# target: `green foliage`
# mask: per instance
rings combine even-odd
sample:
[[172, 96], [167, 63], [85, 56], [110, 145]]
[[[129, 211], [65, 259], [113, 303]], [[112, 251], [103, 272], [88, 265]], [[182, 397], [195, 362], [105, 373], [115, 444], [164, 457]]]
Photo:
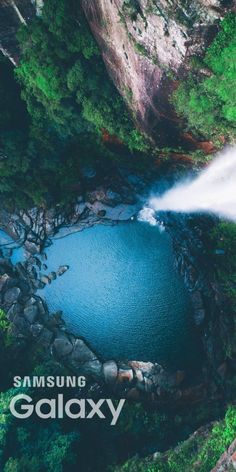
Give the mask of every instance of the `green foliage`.
[[73, 463], [74, 459], [74, 455], [72, 452], [72, 445], [75, 440], [78, 439], [78, 435], [71, 433], [67, 434], [63, 434], [58, 424], [43, 428], [41, 424], [37, 432], [28, 426], [26, 428], [22, 427], [18, 427], [16, 433], [16, 453], [19, 448], [20, 457], [10, 457], [5, 464], [3, 471], [8, 472], [12, 470], [30, 472], [33, 470], [35, 472], [41, 472], [43, 471], [54, 472], [56, 465], [56, 470], [59, 472], [63, 472], [69, 464]]
[[1, 116], [3, 120], [0, 125], [0, 192], [1, 204], [7, 206], [11, 211], [16, 206], [20, 208], [35, 205], [42, 205], [60, 203], [64, 204], [72, 200], [81, 182], [80, 167], [85, 164], [103, 158], [112, 158], [113, 154], [104, 146], [98, 134], [94, 132], [84, 131], [74, 138], [70, 137], [64, 138], [60, 137], [42, 108], [32, 102], [34, 116], [31, 124], [24, 103], [20, 99], [20, 90], [14, 80], [13, 69], [8, 63], [4, 58], [0, 63], [1, 74], [4, 79], [1, 83], [3, 94], [0, 93]]
[[124, 2], [122, 6], [122, 10], [125, 15], [129, 17], [132, 21], [136, 21], [138, 15], [139, 13], [142, 17], [142, 11], [139, 4], [138, 0], [124, 0]]
[[0, 330], [4, 332], [6, 332], [8, 329], [9, 328], [10, 324], [6, 316], [5, 312], [1, 309], [0, 310]]
[[[0, 88], [0, 105], [1, 109], [0, 126], [0, 189], [1, 203], [11, 210], [17, 207], [43, 206], [68, 203], [75, 197], [81, 187], [81, 167], [88, 162], [95, 162], [100, 159], [117, 158], [115, 152], [111, 151], [102, 141], [103, 130], [118, 137], [131, 151], [147, 151], [147, 145], [143, 136], [135, 127], [122, 99], [109, 79], [97, 46], [92, 36], [79, 3], [72, 0], [48, 0], [44, 6], [42, 17], [35, 19], [28, 27], [22, 26], [18, 34], [22, 52], [20, 65], [15, 72], [18, 83], [14, 80], [13, 69], [4, 58], [0, 58], [1, 83]], [[22, 97], [25, 101], [21, 101], [19, 83], [22, 88]]]
[[9, 320], [8, 320], [5, 312], [1, 309], [0, 310], [0, 333], [2, 336], [3, 342], [5, 347], [8, 347], [12, 345], [13, 339], [11, 333], [10, 324]]
[[183, 81], [173, 96], [173, 100], [178, 113], [186, 118], [190, 128], [205, 136], [216, 139], [221, 133], [231, 139], [236, 136], [236, 29], [236, 15], [230, 12], [221, 23], [221, 29], [212, 44], [208, 49], [202, 64], [202, 69], [207, 68], [207, 78], [202, 76], [200, 64], [196, 64], [196, 68], [190, 75], [187, 80]]
[[148, 54], [145, 47], [140, 43], [134, 42], [134, 46], [137, 52], [140, 54], [144, 56], [148, 56]]
[[[227, 314], [225, 321], [229, 325], [227, 330], [221, 330], [222, 336], [222, 345], [224, 349], [226, 357], [231, 358], [233, 354], [236, 340], [236, 260], [236, 224], [231, 222], [223, 221], [215, 225], [213, 230], [209, 234], [210, 238], [209, 257], [211, 262], [212, 274], [215, 278], [217, 284], [220, 288], [221, 292], [224, 297], [224, 303]], [[232, 383], [232, 395], [235, 390], [235, 386]]]
[[229, 222], [221, 222], [216, 225], [214, 229], [211, 233], [212, 243], [214, 247], [215, 252], [219, 251], [223, 252], [222, 256], [216, 254], [215, 259], [215, 265], [217, 272], [217, 276], [220, 281], [226, 283], [235, 282], [236, 278], [236, 224]]
[[[34, 402], [45, 395], [45, 391], [35, 391], [23, 388], [12, 389], [0, 394], [0, 469], [6, 472], [47, 472], [45, 471], [54, 472], [55, 468], [59, 472], [67, 471], [70, 465], [74, 463], [75, 459], [75, 453], [73, 449], [74, 444], [80, 440], [80, 436], [78, 432], [64, 430], [64, 425], [57, 420], [45, 422], [33, 416], [23, 422], [15, 418], [11, 413], [9, 407], [11, 401], [14, 396], [20, 394], [27, 394], [32, 397]], [[49, 367], [49, 372], [55, 373], [55, 368], [53, 365], [51, 370]]]
[[147, 459], [143, 460], [137, 459], [132, 459], [120, 467], [116, 467], [112, 469], [115, 472], [184, 472], [190, 472], [194, 471], [205, 472], [210, 472], [220, 457], [234, 440], [236, 435], [236, 407], [230, 406], [226, 413], [225, 419], [216, 423], [207, 435], [197, 435], [193, 436], [188, 440], [179, 444], [176, 449], [172, 449], [165, 453], [161, 454], [154, 460]]
[[138, 149], [142, 151], [146, 149], [144, 138], [139, 134], [138, 141], [134, 133], [134, 126], [126, 109], [123, 101], [109, 79], [97, 46], [91, 34], [79, 4], [72, 1], [60, 0], [48, 0], [45, 4], [43, 11], [42, 18], [38, 18], [30, 27], [23, 27], [18, 35], [23, 54], [20, 65], [17, 69], [16, 74], [24, 89], [23, 95], [27, 102], [28, 109], [34, 121], [38, 119], [38, 114], [46, 113], [51, 124], [61, 137], [75, 136], [92, 130], [100, 135], [103, 128], [111, 134], [115, 134], [132, 150]]

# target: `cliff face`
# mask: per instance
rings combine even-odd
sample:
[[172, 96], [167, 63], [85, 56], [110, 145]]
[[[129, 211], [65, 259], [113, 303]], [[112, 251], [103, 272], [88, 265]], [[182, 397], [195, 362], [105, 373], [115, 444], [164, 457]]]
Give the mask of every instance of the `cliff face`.
[[[176, 117], [168, 101], [170, 93], [178, 82], [178, 77], [188, 66], [188, 60], [192, 55], [201, 53], [217, 31], [217, 22], [229, 9], [233, 8], [233, 2], [224, 2], [216, 0], [198, 0], [194, 2], [178, 0], [111, 0], [82, 0], [82, 5], [94, 35], [99, 43], [108, 72], [117, 87], [128, 103], [134, 114], [140, 127], [157, 141], [162, 141], [164, 134], [169, 145], [174, 137], [176, 126]], [[168, 130], [172, 130], [170, 136]]]
[[[169, 102], [169, 95], [177, 85], [179, 77], [190, 67], [189, 58], [195, 54], [201, 53], [217, 31], [218, 20], [230, 10], [236, 8], [235, 0], [197, 0], [193, 2], [185, 0], [80, 0], [93, 33], [100, 46], [107, 69], [114, 83], [127, 102], [140, 128], [157, 142], [167, 145], [182, 143], [183, 137], [178, 129], [178, 120]], [[16, 33], [21, 23], [28, 23], [36, 14], [40, 14], [43, 4], [43, 0], [0, 0], [0, 49], [16, 66], [19, 58], [19, 50], [16, 38]]]
[[9, 58], [14, 65], [17, 65], [20, 53], [16, 37], [16, 34], [20, 24], [27, 24], [30, 19], [34, 17], [39, 12], [42, 5], [42, 0], [0, 0], [0, 50], [3, 54]]

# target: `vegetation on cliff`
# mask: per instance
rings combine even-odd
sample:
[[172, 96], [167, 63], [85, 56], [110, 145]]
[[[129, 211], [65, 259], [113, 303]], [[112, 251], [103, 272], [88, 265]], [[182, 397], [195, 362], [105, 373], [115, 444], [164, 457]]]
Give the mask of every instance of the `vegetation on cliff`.
[[0, 120], [0, 169], [1, 175], [0, 192], [3, 203], [9, 207], [24, 207], [70, 201], [80, 188], [81, 180], [80, 168], [88, 162], [113, 158], [113, 151], [103, 143], [103, 134], [115, 135], [118, 141], [123, 143], [130, 152], [136, 151], [143, 152], [148, 148], [144, 138], [136, 128], [123, 100], [119, 95], [109, 78], [96, 43], [92, 36], [79, 4], [71, 0], [47, 0], [41, 17], [36, 19], [28, 26], [23, 25], [19, 32], [19, 40], [22, 53], [20, 64], [14, 75], [12, 67], [4, 57], [0, 57], [0, 67], [3, 79], [0, 85], [0, 103], [2, 112]]
[[191, 71], [188, 77], [182, 81], [176, 92], [174, 94], [173, 99], [177, 112], [186, 118], [189, 128], [199, 134], [217, 141], [220, 135], [222, 135], [231, 140], [236, 137], [236, 63], [235, 59], [236, 55], [236, 15], [232, 13], [224, 18], [220, 26], [220, 31], [208, 49], [203, 59], [196, 57], [192, 59], [191, 66]]
[[46, 114], [50, 123], [61, 137], [76, 136], [85, 132], [96, 132], [101, 136], [102, 129], [106, 129], [112, 136], [114, 134], [132, 150], [146, 150], [145, 140], [134, 126], [123, 101], [108, 76], [98, 48], [81, 10], [79, 2], [60, 0], [47, 0], [43, 10], [42, 17], [38, 18], [28, 27], [23, 27], [18, 35], [22, 52], [21, 61], [16, 73], [23, 87], [23, 95], [27, 102], [28, 109], [34, 121], [44, 120]]
[[234, 440], [236, 435], [236, 407], [230, 406], [227, 411], [224, 420], [218, 422], [208, 431], [206, 429], [204, 434], [194, 435], [186, 441], [180, 444], [174, 449], [169, 450], [165, 453], [159, 453], [156, 458], [146, 459], [142, 460], [135, 458], [130, 460], [120, 467], [116, 467], [112, 470], [115, 472], [187, 472], [195, 471], [204, 472], [210, 472], [221, 456]]

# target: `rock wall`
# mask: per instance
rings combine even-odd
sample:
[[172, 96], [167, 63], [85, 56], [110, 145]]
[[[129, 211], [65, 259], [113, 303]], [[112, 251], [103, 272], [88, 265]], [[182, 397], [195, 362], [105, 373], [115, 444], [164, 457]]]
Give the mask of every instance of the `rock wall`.
[[[93, 33], [101, 49], [104, 61], [108, 71], [114, 83], [132, 111], [138, 125], [156, 143], [170, 146], [185, 141], [186, 137], [179, 132], [178, 120], [170, 103], [170, 95], [185, 71], [189, 69], [189, 58], [195, 54], [202, 54], [204, 50], [216, 33], [219, 20], [231, 9], [236, 9], [234, 0], [197, 0], [196, 2], [176, 0], [163, 0], [159, 2], [151, 0], [81, 0], [81, 4]], [[27, 24], [36, 14], [40, 15], [43, 5], [43, 0], [0, 0], [0, 51], [9, 58], [14, 65], [18, 64], [20, 52], [16, 37], [16, 33], [21, 23]]]
[[220, 458], [216, 465], [212, 470], [211, 472], [232, 472], [236, 470], [236, 438], [233, 442]]
[[84, 11], [91, 27], [92, 31], [100, 46], [105, 64], [110, 75], [116, 86], [129, 105], [140, 127], [157, 142], [170, 145], [183, 136], [179, 136], [177, 119], [169, 102], [170, 93], [177, 84], [179, 76], [189, 67], [188, 60], [193, 54], [201, 54], [216, 32], [219, 19], [223, 17], [227, 11], [235, 6], [234, 1], [202, 0], [182, 2], [181, 0], [162, 0], [158, 2], [154, 0], [81, 0]]
[[36, 14], [36, 8], [39, 13], [40, 9], [40, 5], [37, 0], [0, 0], [0, 50], [5, 56], [9, 58], [14, 65], [18, 64], [20, 52], [16, 36], [17, 31], [21, 24], [27, 24]]
[[[222, 288], [215, 280], [213, 262], [213, 253], [211, 254], [209, 250], [209, 238], [208, 234], [214, 227], [215, 223], [214, 219], [206, 216], [202, 217], [196, 217], [186, 216], [180, 217], [172, 215], [163, 217], [166, 222], [167, 227], [171, 235], [176, 258], [176, 267], [184, 279], [185, 284], [190, 294], [194, 308], [193, 312], [195, 324], [200, 334], [204, 348], [205, 356], [205, 364], [206, 370], [223, 381], [229, 373], [235, 372], [236, 360], [236, 351], [234, 337], [235, 330], [230, 297], [227, 297]], [[226, 352], [232, 350], [227, 357]]]

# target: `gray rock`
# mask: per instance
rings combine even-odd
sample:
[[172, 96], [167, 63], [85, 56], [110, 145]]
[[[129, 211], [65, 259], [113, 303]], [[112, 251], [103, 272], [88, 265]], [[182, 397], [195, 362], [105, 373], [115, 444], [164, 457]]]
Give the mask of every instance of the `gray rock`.
[[153, 388], [153, 384], [151, 380], [148, 378], [144, 377], [144, 388], [147, 393], [148, 393], [152, 392]]
[[25, 242], [25, 246], [27, 250], [30, 254], [40, 253], [40, 244], [38, 244], [35, 242], [33, 242], [28, 240]]
[[198, 309], [196, 310], [195, 308], [194, 313], [194, 321], [196, 326], [200, 326], [203, 322], [205, 318], [205, 310], [203, 309]]
[[46, 349], [48, 349], [50, 347], [53, 337], [53, 333], [51, 331], [44, 327], [41, 332], [39, 337], [39, 341], [40, 345]]
[[32, 283], [33, 287], [38, 290], [39, 289], [43, 289], [45, 287], [45, 283], [44, 283], [40, 280], [33, 280]]
[[3, 274], [0, 278], [0, 293], [1, 291], [5, 285], [6, 283], [10, 278], [7, 274]]
[[96, 360], [97, 357], [96, 356], [88, 347], [83, 340], [79, 339], [77, 339], [75, 343], [74, 348], [72, 354], [72, 360], [81, 363], [83, 363], [91, 361]]
[[18, 315], [17, 314], [14, 318], [14, 319], [13, 323], [19, 335], [20, 334], [21, 334], [25, 336], [28, 335], [29, 329], [28, 323], [27, 322], [22, 316]]
[[44, 275], [42, 277], [41, 275], [40, 282], [41, 282], [46, 285], [51, 283], [51, 280], [48, 276]]
[[31, 296], [31, 297], [27, 299], [25, 303], [25, 307], [31, 306], [37, 303], [37, 301], [35, 297]]
[[20, 277], [25, 278], [25, 280], [28, 276], [28, 272], [24, 264], [20, 262], [18, 262], [15, 266], [16, 269]]
[[43, 325], [42, 325], [39, 323], [34, 323], [36, 324], [32, 324], [30, 328], [31, 334], [32, 332], [33, 337], [39, 337], [39, 336], [41, 333], [43, 329]]
[[52, 281], [56, 280], [57, 276], [55, 272], [51, 272], [48, 274], [48, 278]]
[[117, 365], [114, 361], [110, 360], [112, 361], [108, 361], [103, 364], [103, 375], [104, 373], [105, 382], [109, 384], [113, 384], [116, 380], [118, 373], [118, 369]]
[[32, 306], [27, 306], [24, 310], [24, 315], [27, 321], [31, 324], [33, 324], [35, 322], [38, 315], [38, 307], [35, 305], [30, 305]]
[[17, 302], [13, 304], [10, 308], [7, 313], [7, 317], [10, 322], [14, 322], [13, 321], [16, 315], [18, 315], [21, 311], [21, 306]]
[[86, 206], [85, 202], [80, 202], [82, 203], [78, 203], [75, 207], [75, 215], [79, 216], [82, 215], [82, 214], [84, 211], [86, 207]]
[[63, 265], [65, 266], [60, 266], [57, 272], [58, 277], [59, 276], [62, 276], [69, 268], [69, 266], [67, 265]]
[[10, 305], [18, 301], [20, 297], [21, 293], [21, 291], [19, 287], [14, 287], [12, 288], [7, 290], [4, 296], [4, 302], [8, 305]]
[[100, 379], [102, 376], [102, 366], [101, 362], [97, 359], [96, 360], [90, 361], [83, 364], [79, 368], [79, 372], [81, 372], [85, 375], [94, 377], [92, 378]]
[[60, 337], [55, 339], [53, 344], [54, 350], [55, 348], [56, 354], [60, 357], [64, 357], [68, 355], [72, 352], [73, 346], [69, 340], [65, 335], [64, 337]]
[[49, 314], [47, 308], [41, 299], [38, 299], [37, 302], [38, 309], [40, 318], [44, 321], [42, 322], [47, 322], [49, 318]]
[[133, 370], [130, 368], [120, 368], [118, 372], [117, 381], [117, 382], [122, 384], [123, 382], [128, 383], [133, 381], [134, 374], [133, 376]]

